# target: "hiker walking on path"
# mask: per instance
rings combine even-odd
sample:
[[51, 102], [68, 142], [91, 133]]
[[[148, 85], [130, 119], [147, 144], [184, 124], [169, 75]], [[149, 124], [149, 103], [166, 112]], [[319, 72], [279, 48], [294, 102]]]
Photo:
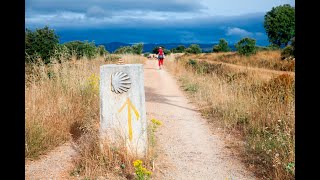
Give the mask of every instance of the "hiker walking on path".
[[158, 55], [157, 53], [158, 57], [158, 62], [159, 68], [160, 70], [163, 65], [163, 61], [165, 57], [164, 53], [161, 46], [160, 48], [159, 46]]

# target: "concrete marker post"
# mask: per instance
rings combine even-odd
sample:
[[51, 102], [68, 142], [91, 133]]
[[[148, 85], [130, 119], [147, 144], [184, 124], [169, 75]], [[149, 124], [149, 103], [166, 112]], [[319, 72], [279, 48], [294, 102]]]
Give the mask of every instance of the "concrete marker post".
[[147, 152], [147, 123], [146, 119], [145, 96], [144, 85], [143, 68], [143, 64], [126, 64], [122, 65], [110, 64], [100, 66], [100, 135], [101, 141], [106, 141], [112, 146], [118, 146], [124, 143], [130, 153], [139, 157], [144, 157]]

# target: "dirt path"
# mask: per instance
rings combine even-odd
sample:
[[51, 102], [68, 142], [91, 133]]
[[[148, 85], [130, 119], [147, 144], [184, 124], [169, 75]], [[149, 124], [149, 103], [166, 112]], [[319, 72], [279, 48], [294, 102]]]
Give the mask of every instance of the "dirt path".
[[76, 156], [77, 154], [75, 150], [72, 145], [73, 144], [67, 143], [63, 145], [58, 147], [44, 156], [41, 156], [39, 160], [31, 161], [26, 161], [25, 168], [25, 179], [28, 180], [32, 180], [39, 179], [43, 180], [52, 179], [75, 179], [74, 177], [72, 178], [69, 173], [73, 167], [72, 160], [72, 158]]
[[157, 141], [161, 150], [158, 152], [159, 156], [156, 163], [156, 168], [155, 179], [208, 179], [212, 180], [239, 179], [255, 179], [252, 173], [245, 170], [244, 166], [240, 161], [230, 150], [226, 148], [221, 136], [217, 133], [213, 133], [205, 119], [201, 118], [200, 113], [196, 111], [196, 107], [190, 104], [178, 86], [173, 77], [164, 70], [158, 70], [157, 65], [155, 60], [150, 60], [146, 62], [144, 71], [145, 75], [146, 106], [148, 119], [155, 118], [162, 121], [163, 125], [159, 129], [157, 133]]

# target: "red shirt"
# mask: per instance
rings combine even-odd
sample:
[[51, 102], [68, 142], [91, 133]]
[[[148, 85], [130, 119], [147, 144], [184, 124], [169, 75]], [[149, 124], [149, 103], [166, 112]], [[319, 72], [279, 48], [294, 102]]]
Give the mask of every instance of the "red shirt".
[[158, 54], [164, 55], [163, 54], [163, 50], [161, 49], [159, 49]]

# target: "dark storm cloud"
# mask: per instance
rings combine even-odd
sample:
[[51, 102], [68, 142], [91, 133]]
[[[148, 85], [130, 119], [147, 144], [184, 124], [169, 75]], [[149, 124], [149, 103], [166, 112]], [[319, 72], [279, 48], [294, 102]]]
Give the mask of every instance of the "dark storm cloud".
[[26, 0], [26, 9], [31, 9], [35, 11], [42, 12], [70, 11], [75, 12], [86, 12], [88, 8], [94, 6], [98, 7], [102, 9], [107, 9], [112, 11], [117, 12], [132, 10], [150, 11], [169, 12], [189, 12], [200, 11], [201, 9], [205, 9], [207, 8], [198, 2], [200, 1], [186, 0], [163, 0], [159, 1], [151, 0], [153, 1], [147, 0], [141, 0], [137, 1], [127, 0], [66, 0]]

